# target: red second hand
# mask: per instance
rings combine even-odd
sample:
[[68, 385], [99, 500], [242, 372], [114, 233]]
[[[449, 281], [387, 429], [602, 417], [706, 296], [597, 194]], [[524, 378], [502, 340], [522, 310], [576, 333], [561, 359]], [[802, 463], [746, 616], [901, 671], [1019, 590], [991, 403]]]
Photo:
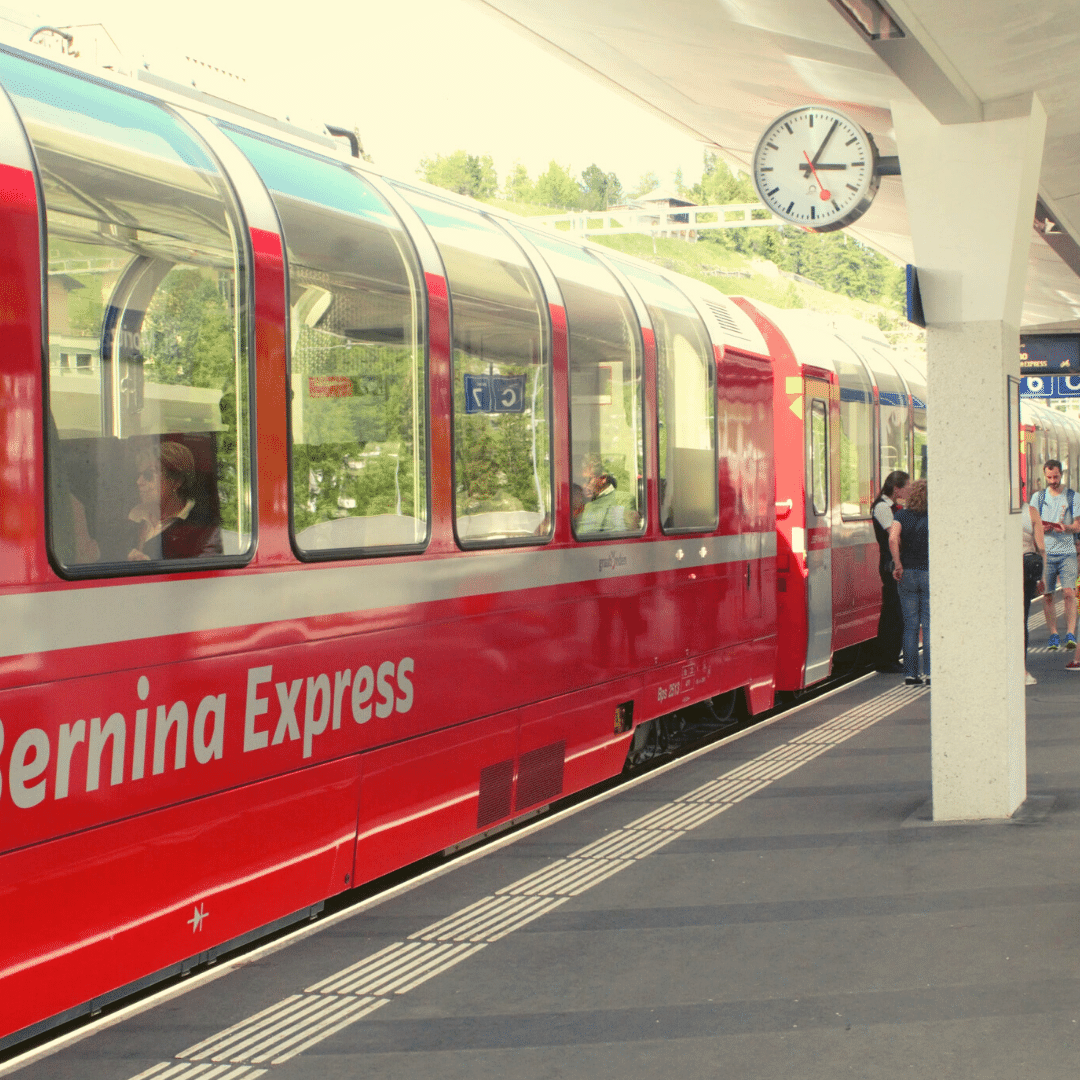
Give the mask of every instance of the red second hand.
[[804, 155], [809, 165], [814, 177], [820, 188], [820, 198], [826, 201], [831, 199], [831, 192], [825, 189], [816, 171], [816, 169], [807, 152], [804, 149]]

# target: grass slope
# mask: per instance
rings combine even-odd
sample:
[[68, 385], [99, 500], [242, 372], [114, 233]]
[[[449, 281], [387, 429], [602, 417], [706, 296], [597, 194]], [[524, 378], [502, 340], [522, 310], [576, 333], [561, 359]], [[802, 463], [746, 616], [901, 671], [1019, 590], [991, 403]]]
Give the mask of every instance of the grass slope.
[[[924, 333], [906, 321], [904, 315], [892, 308], [839, 294], [784, 273], [773, 263], [725, 249], [711, 243], [627, 233], [592, 237], [593, 242], [644, 260], [707, 283], [726, 295], [741, 295], [760, 300], [781, 308], [805, 308], [832, 315], [844, 315], [869, 324], [883, 332], [896, 349], [916, 357], [924, 356]], [[563, 212], [551, 208], [494, 199], [488, 201], [491, 205], [523, 217], [550, 215]]]

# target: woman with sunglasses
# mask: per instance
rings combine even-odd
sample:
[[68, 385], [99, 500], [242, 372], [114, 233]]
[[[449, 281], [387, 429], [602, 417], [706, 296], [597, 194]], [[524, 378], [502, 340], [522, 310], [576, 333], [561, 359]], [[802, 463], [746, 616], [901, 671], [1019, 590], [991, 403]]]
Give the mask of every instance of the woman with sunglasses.
[[127, 516], [137, 529], [136, 541], [126, 557], [131, 561], [189, 558], [221, 554], [222, 548], [220, 530], [217, 524], [205, 522], [197, 507], [198, 476], [192, 452], [180, 442], [166, 441], [161, 443], [158, 456], [147, 453], [139, 458], [140, 471], [136, 481], [139, 493], [139, 502]]

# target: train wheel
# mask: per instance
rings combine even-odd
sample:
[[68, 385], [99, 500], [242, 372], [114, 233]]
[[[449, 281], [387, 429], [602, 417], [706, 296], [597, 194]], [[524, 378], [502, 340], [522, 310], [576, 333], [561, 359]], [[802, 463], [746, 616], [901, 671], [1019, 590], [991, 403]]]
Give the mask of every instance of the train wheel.
[[732, 690], [726, 693], [715, 696], [707, 703], [711, 712], [717, 721], [722, 722], [734, 719], [739, 699], [739, 690]]

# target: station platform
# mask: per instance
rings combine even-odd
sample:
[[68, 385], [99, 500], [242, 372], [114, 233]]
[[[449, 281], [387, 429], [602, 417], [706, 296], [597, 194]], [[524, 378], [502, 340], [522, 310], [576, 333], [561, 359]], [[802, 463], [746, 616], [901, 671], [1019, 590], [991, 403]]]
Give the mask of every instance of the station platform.
[[502, 840], [353, 911], [313, 923], [289, 942], [268, 946], [98, 1023], [93, 1032], [39, 1058], [14, 1059], [0, 1070], [27, 1080], [284, 1080], [353, 1078], [467, 1080], [632, 1080], [658, 1077], [835, 1080], [838, 1076], [1074, 1080], [1080, 1056], [1080, 678], [1063, 668], [1071, 653], [1047, 653], [1041, 619], [1034, 618], [1029, 666], [1039, 683], [1028, 689], [1028, 792], [1040, 809], [1009, 822], [935, 824], [930, 821], [930, 690], [876, 674]]

